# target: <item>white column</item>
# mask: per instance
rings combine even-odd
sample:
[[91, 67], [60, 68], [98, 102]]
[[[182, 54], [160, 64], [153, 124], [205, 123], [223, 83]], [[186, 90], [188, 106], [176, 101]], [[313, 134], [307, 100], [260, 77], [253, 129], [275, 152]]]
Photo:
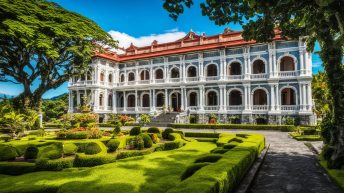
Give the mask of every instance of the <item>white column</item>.
[[307, 110], [310, 111], [312, 110], [311, 106], [312, 108], [312, 96], [311, 91], [312, 93], [311, 89], [311, 85], [309, 82], [307, 85]]
[[253, 105], [252, 101], [251, 97], [252, 99], [251, 86], [252, 85], [248, 85], [248, 106], [249, 110], [252, 110], [252, 105]]
[[271, 85], [270, 86], [270, 93], [271, 91], [270, 95], [271, 101], [271, 105], [270, 103], [271, 107], [270, 110], [273, 111], [275, 110], [275, 91], [274, 93], [275, 89], [275, 86], [277, 86], [273, 84]]
[[185, 86], [184, 89], [184, 110], [186, 111], [188, 107], [188, 98]]
[[199, 53], [198, 55], [199, 69], [198, 67], [199, 71], [199, 80], [202, 81], [204, 80], [204, 68], [203, 61], [203, 57], [202, 53]]
[[273, 66], [272, 61], [273, 53], [272, 44], [272, 43], [270, 43], [268, 44], [269, 50], [269, 76], [270, 78], [273, 77], [272, 70], [272, 64]]
[[78, 89], [77, 91], [77, 106], [81, 105], [80, 104], [80, 93]]
[[248, 97], [249, 93], [248, 90], [248, 86], [246, 85], [244, 85], [244, 109], [247, 110], [249, 109], [248, 102]]
[[150, 74], [150, 83], [153, 83], [154, 76], [153, 73], [154, 75], [153, 71], [153, 67], [150, 67], [149, 76]]
[[276, 104], [276, 110], [279, 111], [280, 109], [280, 96], [279, 89], [279, 85], [278, 84], [274, 87], [276, 88], [275, 92], [276, 98], [275, 96]]
[[123, 91], [123, 103], [124, 101], [123, 107], [123, 111], [126, 111], [127, 103], [126, 91]]
[[[304, 61], [304, 55], [303, 50], [299, 50], [300, 60], [300, 75], [304, 75], [305, 74]], [[301, 47], [300, 49], [302, 49]]]
[[112, 94], [113, 98], [112, 104], [113, 112], [114, 113], [118, 112], [117, 111], [117, 92], [113, 90]]
[[200, 110], [204, 110], [204, 104], [203, 100], [204, 96], [204, 87], [203, 86], [199, 86], [199, 98], [198, 103], [199, 101], [198, 107], [199, 105]]
[[223, 97], [223, 101], [224, 111], [228, 110], [227, 109], [227, 99], [228, 101], [227, 97], [227, 93], [226, 86], [224, 86]]
[[306, 86], [303, 82], [302, 84], [302, 91], [303, 105], [303, 109], [306, 110], [307, 110], [307, 106], [306, 91]]
[[138, 95], [138, 91], [136, 89], [135, 91], [135, 111], [138, 112], [138, 99], [139, 99]]
[[99, 89], [96, 89], [95, 91], [94, 98], [95, 96], [94, 103], [94, 109], [97, 110], [99, 109]]
[[219, 110], [222, 111], [223, 111], [223, 85], [220, 85], [219, 88], [220, 92], [219, 103], [218, 105], [220, 106]]
[[135, 69], [135, 84], [137, 84], [139, 80], [140, 76], [138, 73], [139, 73], [138, 70], [138, 66], [136, 66]]
[[155, 89], [153, 89], [152, 92], [152, 97], [151, 95], [152, 100], [152, 104], [150, 105], [153, 109], [154, 112], [156, 109], [155, 105], [156, 107], [156, 100]]
[[181, 87], [180, 91], [181, 89], [181, 109], [185, 110], [184, 105], [184, 101], [185, 97], [184, 92], [184, 87]]
[[169, 78], [168, 73], [168, 67], [166, 64], [164, 67], [164, 76], [165, 82], [168, 82]]
[[272, 64], [273, 76], [276, 77], [277, 75], [277, 71], [279, 70], [275, 68], [277, 68], [277, 64], [276, 53], [277, 55], [276, 47], [276, 43], [274, 40], [273, 45], [273, 61], [272, 59], [273, 64], [272, 62], [273, 66]]
[[165, 91], [165, 107], [168, 108], [169, 107], [168, 102], [168, 92], [166, 88]]

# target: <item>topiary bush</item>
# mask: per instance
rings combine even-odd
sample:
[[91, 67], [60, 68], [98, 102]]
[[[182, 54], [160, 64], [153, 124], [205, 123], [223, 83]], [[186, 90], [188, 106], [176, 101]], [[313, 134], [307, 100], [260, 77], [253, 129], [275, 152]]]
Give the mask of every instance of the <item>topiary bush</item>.
[[223, 154], [229, 151], [229, 149], [225, 149], [221, 147], [218, 147], [216, 148], [210, 151], [212, 152], [210, 153]]
[[39, 150], [35, 145], [31, 145], [27, 147], [24, 154], [24, 159], [36, 159], [38, 155]]
[[116, 125], [113, 131], [113, 134], [116, 135], [120, 133], [121, 131], [121, 127], [118, 125]]
[[207, 155], [197, 158], [194, 163], [200, 163], [207, 162], [214, 163], [218, 161], [218, 160], [222, 158], [222, 156], [221, 155], [211, 154], [209, 155]]
[[138, 136], [141, 136], [144, 142], [144, 146], [145, 148], [149, 148], [152, 147], [153, 143], [152, 139], [151, 138], [148, 134], [144, 133], [143, 133]]
[[69, 168], [73, 167], [74, 158], [62, 158], [54, 160], [41, 159], [37, 160], [35, 164], [37, 170], [48, 171], [61, 171], [62, 169]]
[[155, 144], [160, 142], [160, 140], [157, 134], [155, 133], [150, 133], [149, 135], [152, 140], [153, 143]]
[[0, 174], [11, 175], [21, 175], [21, 174], [34, 172], [36, 169], [35, 165], [34, 163], [24, 162], [0, 162]]
[[183, 172], [181, 176], [181, 180], [184, 180], [191, 176], [195, 173], [200, 169], [210, 164], [208, 163], [197, 163], [193, 164], [187, 167], [185, 171]]
[[134, 127], [130, 130], [130, 134], [131, 136], [138, 135], [141, 133], [141, 127], [137, 126], [135, 127]]
[[231, 143], [227, 143], [229, 144], [226, 144], [222, 147], [225, 149], [231, 149], [237, 146], [238, 145]]
[[63, 147], [63, 152], [65, 156], [75, 155], [76, 154], [78, 150], [78, 146], [74, 145], [76, 144], [70, 143], [65, 143]]
[[91, 142], [89, 143], [88, 143], [85, 150], [85, 154], [90, 155], [97, 154], [101, 152], [102, 150], [100, 146], [96, 143], [95, 142]]
[[76, 156], [74, 160], [74, 166], [77, 167], [89, 167], [111, 163], [116, 161], [116, 156], [113, 155], [113, 154], [99, 153], [101, 154], [90, 155], [80, 154], [76, 154]]
[[144, 149], [144, 141], [142, 137], [143, 136], [137, 136], [135, 139], [135, 147], [140, 150]]
[[120, 141], [117, 139], [111, 139], [107, 142], [108, 152], [115, 152], [118, 148], [120, 144]]
[[15, 159], [18, 155], [16, 150], [13, 146], [7, 145], [0, 145], [0, 161], [6, 161], [15, 160]]
[[160, 133], [160, 129], [156, 127], [152, 127], [148, 129], [147, 132], [150, 133]]
[[166, 128], [162, 133], [163, 140], [164, 139], [168, 139], [171, 132], [172, 133], [173, 133], [173, 129], [171, 128]]
[[[77, 132], [67, 132], [65, 137], [67, 138], [65, 139], [85, 139], [89, 138], [89, 132], [85, 131], [79, 131]], [[60, 134], [61, 137], [63, 137], [63, 134]]]
[[1, 136], [0, 134], [0, 140], [3, 140], [4, 142], [8, 142], [13, 138], [9, 135], [7, 134], [2, 134]]
[[39, 152], [37, 158], [42, 159], [57, 159], [62, 157], [63, 152], [63, 148], [62, 143], [58, 142], [51, 144], [47, 146], [44, 146], [39, 149]]

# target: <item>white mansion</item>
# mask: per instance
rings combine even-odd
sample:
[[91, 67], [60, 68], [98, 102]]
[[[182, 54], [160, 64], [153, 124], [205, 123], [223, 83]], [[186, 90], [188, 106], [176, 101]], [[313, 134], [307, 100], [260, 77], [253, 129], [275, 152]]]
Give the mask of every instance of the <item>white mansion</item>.
[[96, 53], [90, 66], [90, 71], [83, 76], [71, 79], [69, 83], [69, 112], [77, 112], [79, 107], [84, 104], [86, 96], [93, 112], [99, 114], [102, 119], [108, 114], [123, 114], [134, 116], [145, 113], [158, 117], [166, 111], [173, 111], [176, 116], [178, 122], [188, 122], [190, 116], [192, 122], [207, 123], [210, 114], [216, 114], [220, 123], [283, 124], [287, 117], [293, 117], [302, 124], [312, 124], [314, 121], [311, 89], [312, 71], [311, 53], [306, 51], [306, 44], [302, 39], [296, 40], [283, 40], [278, 31], [272, 43], [257, 43], [253, 41], [243, 41], [240, 32], [231, 32], [226, 29], [223, 34], [211, 36], [199, 36], [192, 32], [183, 38], [174, 42], [159, 44], [154, 40], [150, 46], [138, 47], [132, 45], [119, 54], [113, 52], [101, 53]]

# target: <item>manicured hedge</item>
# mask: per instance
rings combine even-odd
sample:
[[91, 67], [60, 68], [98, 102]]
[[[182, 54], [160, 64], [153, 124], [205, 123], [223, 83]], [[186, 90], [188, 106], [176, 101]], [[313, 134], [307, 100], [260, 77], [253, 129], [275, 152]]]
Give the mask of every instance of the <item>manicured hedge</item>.
[[89, 142], [91, 143], [88, 143], [85, 150], [85, 154], [90, 155], [96, 154], [101, 152], [102, 150], [98, 143], [94, 142]]
[[107, 142], [108, 152], [115, 152], [118, 148], [120, 144], [120, 141], [117, 139], [112, 139]]
[[130, 134], [131, 136], [138, 135], [141, 133], [141, 127], [137, 126], [135, 127], [134, 127], [130, 130]]
[[39, 152], [37, 158], [40, 159], [57, 159], [62, 157], [63, 153], [63, 146], [61, 142], [56, 142], [50, 145], [44, 146], [40, 148], [39, 147]]
[[34, 163], [24, 162], [0, 162], [0, 174], [11, 175], [21, 175], [21, 174], [34, 172], [36, 169], [35, 165]]
[[225, 133], [221, 133], [219, 136], [219, 138], [216, 143], [217, 143], [217, 146], [221, 146], [220, 147], [224, 145], [225, 144], [226, 144], [231, 140], [237, 136], [234, 134]]
[[166, 128], [162, 133], [162, 134], [163, 139], [168, 139], [169, 138], [169, 134], [174, 132], [172, 128]]
[[149, 148], [152, 147], [153, 143], [152, 139], [151, 138], [148, 134], [144, 133], [143, 133], [138, 136], [141, 136], [144, 142], [144, 146], [145, 148]]
[[62, 158], [54, 160], [40, 159], [36, 161], [36, 166], [37, 170], [46, 171], [58, 171], [62, 170], [66, 168], [70, 168], [73, 167], [74, 158]]
[[115, 162], [116, 158], [117, 157], [113, 154], [111, 154], [101, 153], [92, 155], [88, 155], [81, 153], [77, 154], [74, 160], [74, 166], [77, 167], [91, 167], [99, 165]]
[[179, 148], [185, 145], [185, 141], [184, 141], [179, 133], [170, 133], [169, 135], [169, 139], [173, 141], [169, 141], [164, 144], [164, 150], [171, 150]]
[[202, 132], [185, 132], [185, 137], [203, 138], [219, 138], [219, 133]]
[[257, 130], [278, 130], [288, 132], [294, 131], [296, 128], [296, 126], [292, 125], [259, 125], [239, 124], [171, 124], [170, 126], [174, 128], [193, 129], [238, 129]]
[[152, 128], [148, 128], [147, 132], [150, 133], [160, 133], [160, 129], [156, 127], [150, 127]]
[[212, 154], [208, 154], [210, 155], [205, 155], [200, 157], [196, 159], [194, 163], [198, 163], [207, 162], [214, 163], [218, 161], [218, 160], [222, 158], [222, 156], [220, 155]]
[[36, 146], [32, 145], [30, 145], [30, 146], [26, 148], [26, 150], [24, 154], [24, 158], [27, 159], [36, 159], [38, 155], [39, 150]]
[[87, 139], [89, 136], [89, 132], [85, 131], [81, 131], [77, 132], [67, 132], [66, 135], [66, 139]]
[[14, 160], [18, 155], [16, 148], [10, 145], [8, 145], [0, 144], [0, 161], [5, 161]]
[[193, 164], [187, 167], [185, 171], [183, 172], [181, 176], [181, 180], [185, 180], [187, 178], [191, 176], [200, 169], [204, 167], [205, 166], [209, 165], [209, 163], [196, 163], [194, 164]]
[[122, 159], [131, 157], [140, 156], [146, 155], [154, 152], [155, 151], [155, 147], [152, 147], [147, 149], [141, 150], [132, 150], [122, 151], [118, 152], [117, 157], [117, 159]]
[[243, 140], [244, 142], [223, 154], [221, 159], [216, 162], [202, 167], [198, 170], [194, 174], [183, 181], [175, 187], [168, 190], [167, 193], [224, 193], [231, 192], [244, 176], [248, 170], [254, 162], [259, 152], [261, 152], [265, 145], [264, 137], [261, 135], [250, 135], [245, 139]]
[[63, 147], [63, 152], [65, 156], [75, 155], [77, 152], [78, 148], [79, 147], [72, 143], [65, 143]]

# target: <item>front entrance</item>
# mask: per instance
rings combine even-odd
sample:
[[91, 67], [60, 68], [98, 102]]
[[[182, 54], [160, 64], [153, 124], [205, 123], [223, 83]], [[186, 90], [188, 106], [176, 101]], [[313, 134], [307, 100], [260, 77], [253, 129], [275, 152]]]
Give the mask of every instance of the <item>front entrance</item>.
[[179, 93], [173, 93], [171, 96], [171, 107], [172, 107], [174, 112], [180, 112], [181, 110], [181, 94]]

